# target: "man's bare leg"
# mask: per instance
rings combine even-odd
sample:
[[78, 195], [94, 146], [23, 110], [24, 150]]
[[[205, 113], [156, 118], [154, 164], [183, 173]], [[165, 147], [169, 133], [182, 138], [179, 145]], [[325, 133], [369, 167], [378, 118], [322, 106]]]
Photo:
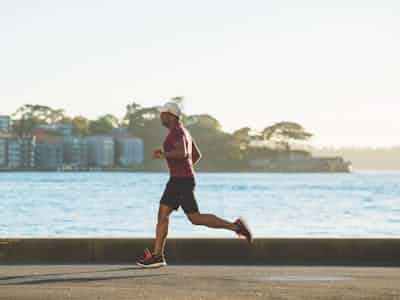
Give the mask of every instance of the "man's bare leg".
[[156, 229], [156, 235], [154, 247], [154, 253], [159, 256], [164, 256], [164, 251], [168, 232], [169, 216], [173, 210], [173, 209], [164, 204], [160, 204], [159, 210], [158, 213], [158, 221]]
[[211, 214], [192, 213], [187, 215], [192, 224], [197, 225], [202, 225], [213, 228], [221, 228], [230, 230], [236, 232], [237, 228], [235, 224], [220, 218], [212, 214]]

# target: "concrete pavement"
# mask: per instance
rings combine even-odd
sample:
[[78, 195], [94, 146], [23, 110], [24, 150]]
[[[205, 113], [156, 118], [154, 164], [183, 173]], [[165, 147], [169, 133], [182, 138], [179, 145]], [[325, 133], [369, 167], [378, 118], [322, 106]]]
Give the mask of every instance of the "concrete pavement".
[[204, 265], [171, 265], [158, 269], [141, 269], [133, 264], [117, 264], [99, 265], [88, 264], [84, 265], [0, 265], [0, 300], [69, 299], [169, 299], [173, 300], [194, 299], [349, 299], [400, 299], [400, 267], [356, 267], [324, 266], [250, 266], [242, 265], [233, 266], [223, 265], [218, 266]]

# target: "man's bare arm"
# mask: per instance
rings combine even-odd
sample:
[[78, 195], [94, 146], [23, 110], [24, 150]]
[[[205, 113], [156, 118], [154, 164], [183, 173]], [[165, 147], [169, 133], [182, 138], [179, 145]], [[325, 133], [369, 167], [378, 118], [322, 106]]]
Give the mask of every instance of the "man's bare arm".
[[175, 145], [174, 149], [170, 151], [161, 153], [163, 159], [164, 158], [183, 159], [187, 158], [189, 154], [187, 149], [186, 144], [184, 138], [177, 143]]
[[202, 155], [199, 148], [198, 147], [194, 140], [192, 140], [192, 161], [193, 165], [196, 165], [200, 159], [201, 159]]
[[[154, 158], [165, 158], [182, 159], [186, 159], [189, 155], [189, 151], [186, 146], [185, 140], [183, 139], [176, 144], [175, 143], [175, 147], [173, 150], [166, 152], [161, 151], [163, 150], [154, 150], [153, 155]], [[192, 154], [192, 162], [194, 166], [200, 159], [201, 159], [202, 155], [197, 145], [194, 140], [193, 140], [191, 145], [188, 146], [190, 147], [191, 146]]]

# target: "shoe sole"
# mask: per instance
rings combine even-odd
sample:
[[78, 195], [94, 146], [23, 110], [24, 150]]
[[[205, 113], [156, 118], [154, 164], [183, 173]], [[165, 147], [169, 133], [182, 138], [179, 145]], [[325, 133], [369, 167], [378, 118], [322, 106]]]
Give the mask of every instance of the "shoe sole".
[[136, 262], [137, 265], [143, 268], [158, 268], [162, 267], [167, 266], [167, 263], [164, 262], [152, 264], [150, 265], [146, 265], [139, 262]]
[[243, 217], [239, 217], [239, 221], [244, 225], [246, 229], [250, 234], [250, 241], [247, 241], [251, 244], [253, 241], [253, 235], [247, 223], [244, 219]]

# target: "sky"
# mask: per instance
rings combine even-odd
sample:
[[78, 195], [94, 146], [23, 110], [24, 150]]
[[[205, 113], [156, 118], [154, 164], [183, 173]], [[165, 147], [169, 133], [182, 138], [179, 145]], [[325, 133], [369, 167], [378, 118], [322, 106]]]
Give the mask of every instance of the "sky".
[[69, 115], [82, 115], [92, 118], [109, 113], [122, 117], [128, 103], [135, 101], [145, 106], [160, 105], [175, 96], [185, 96], [185, 113], [190, 114], [208, 113], [217, 118], [228, 133], [247, 125], [258, 131], [279, 121], [292, 121], [300, 123], [308, 131], [314, 133], [313, 144], [331, 146], [385, 146], [400, 145], [400, 20], [400, 1], [378, 0], [267, 0], [259, 1], [215, 0], [192, 1], [78, 0], [60, 1], [52, 0], [32, 1], [0, 0], [0, 114], [11, 114], [20, 106], [28, 103], [48, 105], [54, 108], [64, 108]]

